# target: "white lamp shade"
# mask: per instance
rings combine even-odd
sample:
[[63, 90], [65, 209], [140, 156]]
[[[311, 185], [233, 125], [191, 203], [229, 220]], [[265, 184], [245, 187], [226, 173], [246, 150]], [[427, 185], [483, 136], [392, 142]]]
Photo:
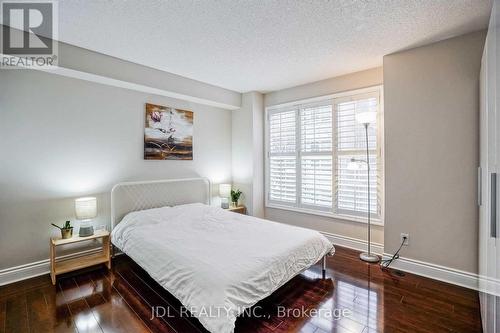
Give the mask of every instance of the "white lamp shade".
[[75, 210], [76, 218], [80, 220], [87, 220], [95, 218], [97, 215], [97, 199], [94, 197], [86, 197], [84, 198], [80, 198], [75, 200]]
[[219, 187], [219, 193], [220, 197], [222, 197], [226, 198], [230, 196], [231, 190], [231, 184], [220, 184]]
[[356, 114], [355, 117], [357, 122], [361, 124], [366, 124], [375, 123], [377, 117], [377, 113], [373, 111], [368, 111], [366, 112], [361, 112]]

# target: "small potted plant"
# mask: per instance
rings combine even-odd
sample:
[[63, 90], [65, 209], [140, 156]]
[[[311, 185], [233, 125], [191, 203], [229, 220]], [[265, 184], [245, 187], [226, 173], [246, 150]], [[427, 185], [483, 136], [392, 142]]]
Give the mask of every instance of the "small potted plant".
[[233, 206], [238, 206], [238, 202], [240, 197], [242, 193], [239, 189], [237, 190], [231, 190], [231, 201]]
[[62, 239], [67, 239], [72, 237], [73, 233], [73, 227], [71, 226], [70, 221], [66, 221], [63, 227], [59, 227], [59, 226], [53, 223], [51, 224], [61, 230], [61, 235]]

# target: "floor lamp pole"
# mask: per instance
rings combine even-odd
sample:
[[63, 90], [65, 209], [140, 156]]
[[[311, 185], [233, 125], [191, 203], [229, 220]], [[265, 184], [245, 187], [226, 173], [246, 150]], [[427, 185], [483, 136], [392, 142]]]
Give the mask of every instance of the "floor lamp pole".
[[365, 130], [366, 144], [366, 153], [367, 175], [367, 183], [368, 205], [368, 213], [367, 217], [368, 221], [368, 252], [360, 253], [360, 259], [364, 261], [369, 262], [375, 263], [380, 260], [377, 255], [371, 254], [371, 220], [370, 187], [370, 168], [368, 138], [368, 129], [369, 123], [364, 123]]

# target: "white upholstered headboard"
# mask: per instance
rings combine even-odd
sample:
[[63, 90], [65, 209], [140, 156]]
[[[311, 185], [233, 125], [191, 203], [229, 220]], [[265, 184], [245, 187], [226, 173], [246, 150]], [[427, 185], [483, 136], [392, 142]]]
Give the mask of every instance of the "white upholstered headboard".
[[127, 182], [116, 184], [111, 191], [111, 228], [113, 229], [123, 218], [127, 214], [131, 212], [136, 211], [167, 206], [171, 206], [190, 203], [201, 203], [210, 204], [211, 196], [211, 190], [210, 181], [206, 178], [187, 178], [185, 179], [174, 179], [149, 181]]

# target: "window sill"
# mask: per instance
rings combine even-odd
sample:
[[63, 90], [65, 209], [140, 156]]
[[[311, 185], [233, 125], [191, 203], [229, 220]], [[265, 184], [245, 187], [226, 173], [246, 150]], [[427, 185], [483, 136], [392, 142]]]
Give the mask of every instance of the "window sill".
[[[352, 222], [367, 224], [367, 220], [366, 218], [351, 216], [349, 215], [337, 214], [325, 211], [324, 212], [320, 211], [303, 208], [299, 208], [290, 206], [276, 204], [270, 203], [266, 203], [266, 208], [270, 208], [291, 211], [300, 213], [320, 216], [332, 218], [345, 221]], [[371, 225], [384, 226], [383, 220], [379, 219], [371, 218]]]

